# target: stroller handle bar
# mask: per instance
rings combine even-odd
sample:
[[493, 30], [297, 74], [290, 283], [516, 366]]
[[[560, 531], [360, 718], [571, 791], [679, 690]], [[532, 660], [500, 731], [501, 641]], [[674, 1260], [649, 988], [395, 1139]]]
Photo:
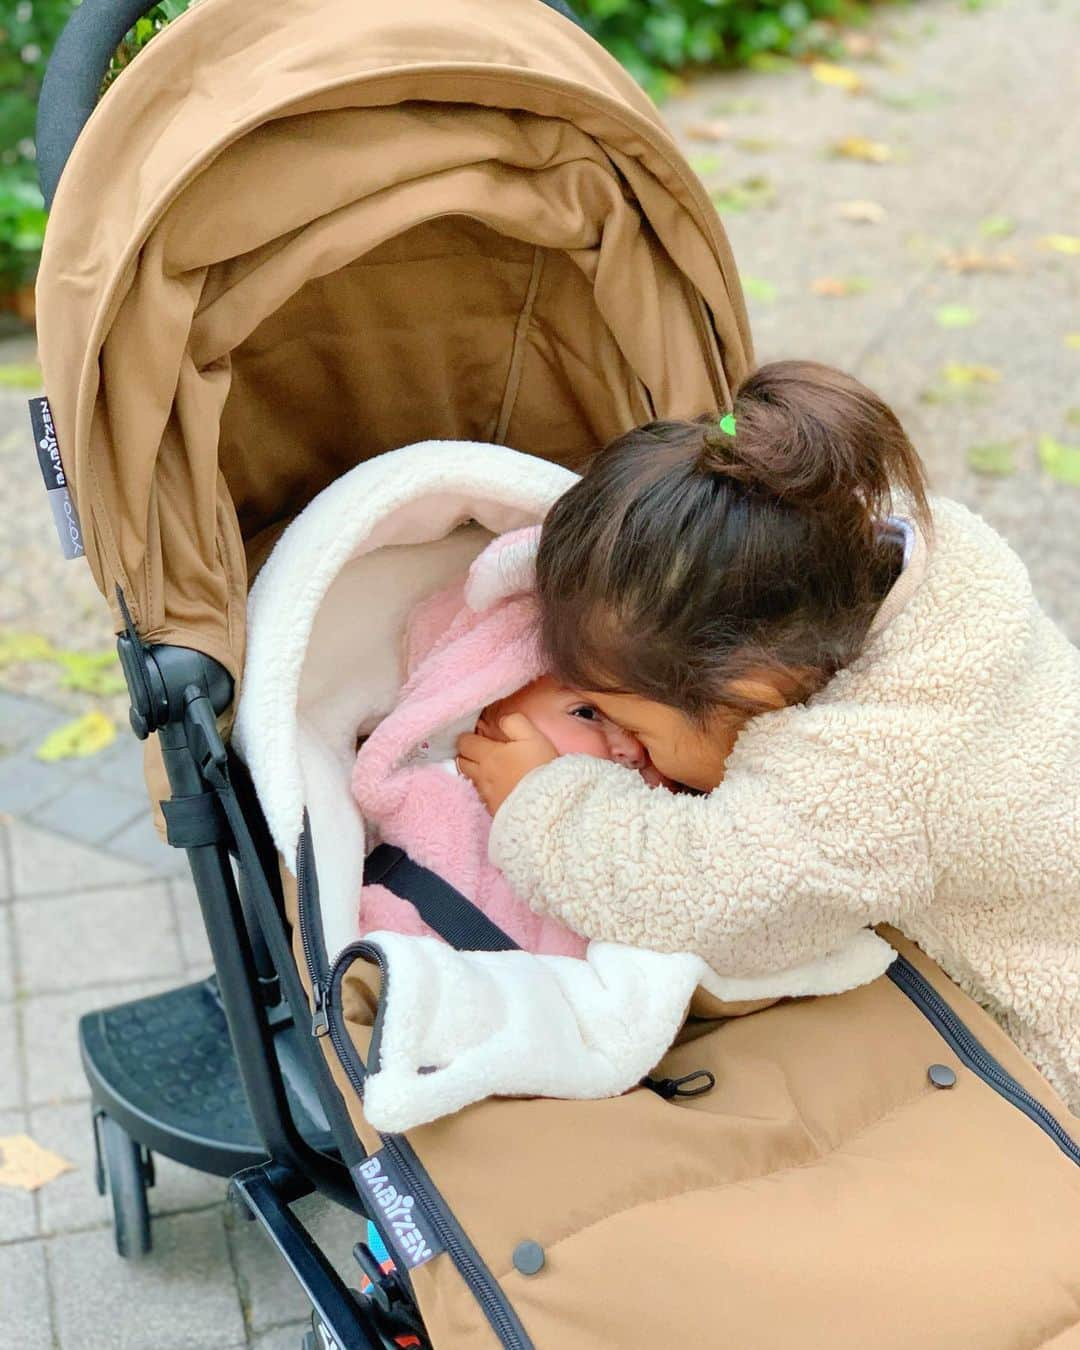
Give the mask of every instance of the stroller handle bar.
[[97, 103], [100, 87], [112, 57], [123, 38], [140, 17], [153, 8], [157, 0], [82, 0], [64, 27], [47, 64], [38, 105], [36, 129], [36, 155], [39, 181], [46, 209], [50, 209], [63, 168], [78, 137]]
[[[36, 156], [39, 182], [46, 209], [50, 209], [64, 167], [80, 133], [97, 103], [100, 87], [114, 52], [135, 22], [154, 7], [158, 0], [82, 0], [67, 22], [55, 46], [46, 68], [38, 106], [36, 129]], [[580, 27], [581, 23], [565, 0], [539, 0]]]

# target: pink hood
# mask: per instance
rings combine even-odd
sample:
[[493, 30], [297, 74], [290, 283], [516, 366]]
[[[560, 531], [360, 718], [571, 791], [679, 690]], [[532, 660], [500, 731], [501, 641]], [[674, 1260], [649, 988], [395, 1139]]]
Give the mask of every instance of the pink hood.
[[[466, 580], [420, 604], [411, 616], [406, 641], [407, 679], [394, 710], [373, 731], [357, 754], [351, 788], [364, 816], [383, 842], [394, 844], [454, 886], [527, 951], [583, 957], [587, 943], [554, 919], [536, 915], [516, 896], [486, 855], [491, 818], [471, 783], [457, 773], [452, 760], [457, 736], [473, 727], [483, 708], [544, 674], [537, 638], [537, 614], [531, 567], [538, 531], [535, 527], [499, 537], [476, 559]], [[361, 933], [382, 929], [410, 933], [431, 933], [412, 906], [376, 885], [363, 888], [360, 910]]]

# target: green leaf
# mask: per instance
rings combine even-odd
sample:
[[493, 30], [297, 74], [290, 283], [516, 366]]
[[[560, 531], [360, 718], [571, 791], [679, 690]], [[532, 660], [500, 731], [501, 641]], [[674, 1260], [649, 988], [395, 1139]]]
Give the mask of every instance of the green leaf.
[[967, 363], [947, 360], [943, 367], [942, 373], [946, 383], [961, 388], [967, 388], [977, 384], [991, 384], [1000, 383], [1002, 373], [994, 367], [977, 363]]
[[38, 747], [35, 753], [38, 759], [47, 762], [70, 758], [85, 758], [99, 753], [113, 743], [117, 733], [115, 723], [100, 710], [94, 710], [54, 730]]
[[55, 658], [64, 671], [61, 683], [63, 687], [98, 696], [106, 696], [122, 692], [127, 687], [120, 671], [116, 654], [111, 651], [100, 653], [87, 653], [71, 651], [57, 651]]
[[980, 234], [986, 238], [1004, 238], [1010, 236], [1015, 232], [1016, 224], [1010, 217], [998, 215], [986, 218], [979, 223], [978, 229]]
[[989, 476], [1007, 476], [1013, 473], [1016, 468], [1014, 449], [1012, 443], [989, 443], [971, 446], [967, 451], [966, 458], [969, 468], [977, 474]]
[[769, 179], [760, 175], [754, 175], [743, 180], [739, 183], [716, 189], [709, 194], [714, 205], [721, 214], [728, 212], [738, 213], [762, 208], [770, 205], [776, 200], [776, 190]]
[[1074, 487], [1080, 487], [1080, 448], [1066, 445], [1045, 434], [1038, 439], [1038, 453], [1041, 464], [1048, 474], [1056, 481]]
[[943, 328], [952, 329], [970, 326], [976, 322], [978, 317], [977, 313], [969, 307], [955, 304], [946, 304], [938, 307], [934, 312], [934, 317], [937, 323]]
[[773, 282], [752, 276], [742, 275], [742, 286], [746, 295], [760, 302], [771, 303], [777, 298], [778, 290]]
[[55, 650], [50, 642], [39, 634], [14, 631], [0, 632], [0, 669], [16, 664], [28, 662], [51, 661], [55, 656]]
[[714, 154], [699, 154], [691, 157], [688, 162], [691, 168], [698, 176], [704, 178], [716, 173], [721, 167], [723, 162], [721, 156]]
[[0, 387], [19, 389], [37, 389], [41, 387], [42, 379], [41, 371], [37, 364], [32, 362], [0, 365]]

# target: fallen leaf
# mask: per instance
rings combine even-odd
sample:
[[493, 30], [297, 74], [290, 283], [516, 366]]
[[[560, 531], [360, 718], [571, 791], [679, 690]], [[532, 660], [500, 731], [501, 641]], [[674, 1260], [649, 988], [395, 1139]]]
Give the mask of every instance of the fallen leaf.
[[742, 286], [746, 295], [758, 301], [769, 303], [776, 299], [778, 292], [776, 285], [770, 281], [750, 276], [743, 275], [742, 280]]
[[66, 1172], [74, 1170], [73, 1165], [61, 1156], [40, 1146], [29, 1135], [22, 1134], [0, 1137], [0, 1185], [33, 1192]]
[[39, 366], [35, 363], [14, 363], [0, 366], [0, 387], [23, 389], [37, 389], [41, 387], [42, 381], [42, 375]]
[[832, 153], [836, 156], [872, 163], [881, 164], [891, 161], [894, 153], [886, 144], [863, 137], [853, 136], [844, 138], [832, 145]]
[[1038, 439], [1038, 455], [1043, 468], [1058, 482], [1075, 487], [1080, 487], [1080, 448], [1064, 444], [1045, 434]]
[[941, 373], [948, 384], [960, 387], [968, 387], [975, 384], [986, 384], [999, 383], [1002, 377], [1000, 371], [988, 365], [951, 361], [947, 361]]
[[731, 132], [729, 125], [724, 121], [718, 119], [714, 120], [702, 121], [687, 126], [685, 133], [690, 139], [714, 142], [724, 141], [730, 138]]
[[970, 326], [976, 322], [978, 315], [969, 307], [961, 305], [941, 305], [934, 312], [934, 317], [939, 326], [950, 329]]
[[842, 89], [851, 94], [863, 93], [866, 87], [865, 81], [857, 72], [847, 67], [827, 61], [819, 60], [811, 63], [810, 70], [812, 78], [825, 85]]
[[1065, 414], [1065, 420], [1070, 425], [1080, 425], [1080, 407], [1072, 407], [1067, 410]]
[[1065, 347], [1072, 350], [1080, 350], [1080, 333], [1066, 334], [1063, 340]]
[[980, 222], [978, 228], [980, 234], [986, 238], [1005, 238], [1014, 233], [1016, 228], [1015, 222], [1011, 218], [1004, 216], [991, 216]]
[[870, 288], [870, 284], [866, 279], [857, 277], [841, 278], [827, 276], [819, 278], [812, 282], [811, 289], [813, 293], [824, 297], [835, 298], [842, 298], [864, 293]]
[[792, 58], [765, 51], [755, 53], [748, 58], [747, 65], [750, 69], [765, 73], [787, 73], [796, 69], [797, 63]]
[[46, 737], [35, 752], [36, 758], [45, 762], [54, 762], [62, 759], [90, 757], [106, 749], [116, 738], [117, 730], [114, 722], [100, 710], [93, 710], [56, 729]]
[[14, 631], [0, 633], [0, 669], [23, 662], [42, 661], [52, 660], [55, 655], [55, 650], [50, 642], [39, 634]]
[[1004, 272], [1015, 271], [1019, 265], [1016, 258], [1008, 254], [989, 255], [971, 251], [949, 253], [943, 256], [943, 263], [948, 270], [963, 274], [981, 272]]
[[712, 116], [727, 116], [744, 115], [759, 112], [764, 108], [763, 100], [747, 97], [721, 100], [710, 105], [707, 110]]
[[877, 38], [865, 33], [849, 32], [842, 37], [842, 45], [845, 51], [852, 57], [865, 59], [878, 54], [879, 44]]
[[878, 203], [867, 200], [854, 200], [839, 204], [837, 208], [837, 214], [842, 218], [855, 223], [878, 224], [883, 222], [887, 217], [887, 210]]
[[1080, 236], [1076, 236], [1061, 234], [1052, 234], [1044, 237], [1039, 241], [1041, 247], [1064, 254], [1073, 256], [1080, 255]]
[[127, 686], [120, 670], [117, 655], [111, 651], [100, 653], [86, 653], [70, 651], [58, 651], [54, 658], [64, 671], [61, 683], [63, 687], [99, 696], [106, 696], [122, 692]]
[[967, 450], [966, 457], [968, 467], [975, 473], [988, 476], [1006, 476], [1012, 474], [1016, 468], [1014, 449], [1011, 443], [990, 443], [972, 446]]
[[776, 148], [777, 142], [767, 138], [750, 137], [740, 139], [735, 142], [736, 148], [749, 153], [764, 153]]
[[718, 211], [739, 213], [772, 205], [776, 198], [776, 189], [768, 178], [761, 176], [752, 176], [730, 186], [718, 188], [710, 193], [711, 200]]
[[722, 166], [723, 162], [722, 158], [715, 154], [704, 154], [689, 157], [688, 163], [695, 173], [701, 178], [706, 178], [717, 173]]

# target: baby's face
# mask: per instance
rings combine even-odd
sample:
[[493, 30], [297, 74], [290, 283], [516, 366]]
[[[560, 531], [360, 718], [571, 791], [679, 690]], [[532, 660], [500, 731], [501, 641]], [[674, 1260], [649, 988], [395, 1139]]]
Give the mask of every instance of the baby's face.
[[499, 738], [498, 722], [512, 713], [523, 713], [553, 745], [560, 755], [583, 754], [612, 761], [636, 769], [655, 785], [660, 777], [650, 777], [648, 756], [638, 738], [601, 713], [595, 705], [582, 697], [580, 693], [561, 684], [549, 676], [543, 676], [484, 710], [480, 724], [485, 733]]

